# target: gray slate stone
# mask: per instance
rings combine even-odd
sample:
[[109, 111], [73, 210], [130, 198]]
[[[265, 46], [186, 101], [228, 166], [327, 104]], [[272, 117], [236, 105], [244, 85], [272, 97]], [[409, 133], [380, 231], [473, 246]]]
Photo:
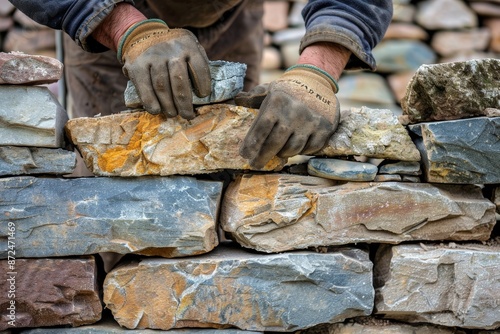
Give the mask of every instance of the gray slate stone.
[[449, 121], [425, 123], [409, 126], [410, 130], [421, 137], [415, 141], [421, 153], [424, 167], [425, 176], [428, 182], [470, 184], [481, 184], [500, 183], [500, 117], [491, 118], [481, 117], [477, 118]]
[[408, 85], [406, 94], [401, 101], [403, 111], [408, 117], [410, 123], [458, 119], [486, 115], [486, 108], [500, 108], [500, 59], [475, 59], [473, 60], [438, 64], [422, 65], [416, 72]]
[[[215, 227], [216, 218], [222, 187], [221, 182], [201, 181], [188, 177], [100, 178], [60, 179], [54, 178], [13, 177], [0, 179], [0, 213], [0, 226], [14, 221], [17, 225], [16, 244], [16, 253], [18, 257], [48, 257], [91, 254], [100, 252], [133, 253], [171, 257], [199, 254], [212, 250], [218, 244]], [[3, 229], [0, 233], [0, 258], [6, 258], [7, 230]]]
[[58, 148], [64, 147], [64, 126], [68, 119], [67, 113], [47, 87], [37, 86], [26, 86], [2, 85], [0, 88], [0, 145], [4, 146], [6, 145], [39, 147]]
[[54, 149], [27, 147], [5, 146], [0, 146], [0, 176], [22, 175], [45, 174], [57, 174], [55, 175], [71, 174], [74, 170], [76, 166], [76, 155], [74, 152], [61, 149]]
[[477, 329], [494, 329], [500, 326], [500, 281], [498, 271], [500, 267], [500, 250], [498, 246], [490, 247], [479, 245], [451, 245], [452, 247], [440, 246], [401, 245], [393, 247], [381, 247], [375, 260], [376, 313], [387, 318], [410, 322], [423, 322], [441, 325]]
[[[303, 329], [322, 323], [340, 322], [347, 318], [371, 314], [373, 305], [372, 264], [366, 251], [347, 248], [328, 253], [301, 252], [267, 255], [250, 253], [234, 248], [219, 247], [214, 251], [199, 257], [176, 259], [148, 259], [118, 267], [108, 274], [104, 283], [104, 302], [120, 325], [129, 328], [156, 328], [166, 330], [172, 328], [218, 326], [228, 325], [246, 330], [286, 332]], [[149, 298], [154, 295], [159, 298]]]
[[[199, 97], [193, 92], [193, 105], [202, 105], [221, 102], [234, 98], [243, 88], [247, 65], [246, 64], [229, 62], [220, 60], [218, 61], [210, 61], [209, 63], [212, 80], [212, 94], [203, 98]], [[125, 103], [128, 108], [142, 108], [142, 102], [139, 97], [136, 88], [131, 81], [129, 81], [124, 94]]]
[[308, 165], [308, 173], [311, 175], [334, 180], [355, 181], [370, 181], [374, 180], [378, 170], [377, 166], [369, 163], [364, 163], [353, 161], [349, 161], [337, 159], [330, 159], [314, 158], [309, 160]]
[[393, 174], [414, 175], [421, 175], [421, 167], [419, 162], [415, 162], [399, 161], [401, 162], [383, 164], [379, 166], [379, 173], [384, 174]]

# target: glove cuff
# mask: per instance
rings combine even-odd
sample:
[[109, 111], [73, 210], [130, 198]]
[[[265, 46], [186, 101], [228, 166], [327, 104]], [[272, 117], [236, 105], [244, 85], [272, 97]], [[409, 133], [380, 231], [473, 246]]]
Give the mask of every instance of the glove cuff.
[[288, 68], [285, 72], [285, 73], [291, 70], [301, 68], [312, 70], [324, 76], [331, 84], [335, 94], [339, 92], [339, 87], [337, 82], [329, 73], [318, 67], [313, 65], [307, 64], [297, 64]]
[[120, 39], [118, 44], [117, 57], [118, 61], [123, 64], [124, 63], [123, 58], [127, 48], [130, 46], [130, 42], [131, 38], [129, 37], [134, 37], [134, 32], [136, 32], [137, 28], [141, 27], [141, 30], [143, 30], [143, 25], [148, 25], [147, 30], [168, 29], [168, 25], [163, 21], [159, 19], [149, 19], [136, 23], [127, 29], [127, 30]]

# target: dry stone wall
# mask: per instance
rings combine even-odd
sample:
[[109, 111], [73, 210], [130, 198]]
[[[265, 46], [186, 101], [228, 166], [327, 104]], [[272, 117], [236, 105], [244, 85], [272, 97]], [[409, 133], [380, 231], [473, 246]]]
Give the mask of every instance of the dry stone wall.
[[[432, 107], [408, 98], [400, 118], [390, 111], [365, 108], [343, 110], [339, 130], [317, 156], [274, 160], [261, 170], [250, 170], [249, 163], [238, 156], [238, 148], [257, 111], [222, 103], [200, 106], [196, 120], [168, 119], [136, 109], [109, 116], [67, 120], [64, 110], [46, 87], [36, 85], [43, 78], [27, 76], [28, 71], [16, 72], [19, 84], [0, 85], [7, 106], [2, 109], [2, 126], [10, 133], [1, 141], [3, 173], [0, 182], [0, 261], [5, 277], [0, 283], [0, 330], [25, 333], [107, 333], [163, 331], [224, 332], [346, 333], [371, 331], [390, 332], [494, 333], [500, 326], [500, 235], [498, 229], [500, 178], [500, 118], [494, 97], [500, 89], [493, 84], [484, 88], [477, 82], [494, 83], [499, 60], [487, 59], [423, 67], [412, 78]], [[464, 101], [464, 94], [478, 90], [489, 92], [482, 103], [468, 103], [488, 113], [451, 108], [433, 108], [442, 99]], [[452, 84], [466, 71], [471, 79], [445, 94], [433, 95], [432, 83], [443, 76]], [[60, 66], [41, 57], [23, 54], [3, 54], [52, 72]], [[69, 177], [76, 165], [74, 145], [96, 177]], [[67, 166], [49, 162], [55, 152], [66, 156]], [[407, 95], [414, 96], [417, 87], [409, 84]], [[5, 65], [2, 74], [16, 69]]]
[[[9, 333], [296, 333], [457, 333], [483, 334], [500, 332], [500, 131], [498, 69], [500, 62], [494, 58], [465, 60], [449, 64], [425, 64], [414, 69], [402, 98], [401, 111], [359, 101], [360, 107], [343, 106], [340, 127], [324, 149], [314, 157], [276, 158], [262, 170], [250, 170], [248, 163], [238, 155], [238, 147], [257, 111], [222, 103], [199, 107], [196, 120], [168, 119], [136, 110], [109, 116], [68, 120], [64, 109], [45, 85], [59, 80], [62, 65], [51, 58], [19, 54], [0, 54], [1, 79], [7, 82], [0, 86], [0, 207], [0, 330]], [[497, 3], [446, 1], [397, 3], [398, 9], [409, 11], [424, 31], [456, 29], [456, 21], [475, 22], [471, 15], [456, 15], [437, 25], [431, 5], [460, 6], [456, 9], [490, 12]], [[75, 146], [96, 177], [72, 177], [76, 162]], [[301, 2], [268, 1], [268, 5], [294, 10]], [[389, 76], [373, 74], [384, 80]]]

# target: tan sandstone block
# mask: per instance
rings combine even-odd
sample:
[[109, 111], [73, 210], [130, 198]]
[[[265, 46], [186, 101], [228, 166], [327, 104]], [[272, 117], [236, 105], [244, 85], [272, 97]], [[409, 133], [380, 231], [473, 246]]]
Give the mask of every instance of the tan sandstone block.
[[[161, 115], [152, 115], [146, 112], [124, 113], [101, 117], [72, 119], [67, 123], [66, 128], [68, 136], [82, 154], [87, 166], [94, 174], [102, 176], [131, 176], [154, 175], [195, 174], [216, 172], [225, 169], [251, 169], [247, 160], [240, 156], [238, 150], [258, 110], [223, 104], [217, 104], [198, 108], [199, 116], [192, 120], [186, 120], [179, 117], [166, 119]], [[262, 170], [281, 170], [286, 160], [275, 157]]]

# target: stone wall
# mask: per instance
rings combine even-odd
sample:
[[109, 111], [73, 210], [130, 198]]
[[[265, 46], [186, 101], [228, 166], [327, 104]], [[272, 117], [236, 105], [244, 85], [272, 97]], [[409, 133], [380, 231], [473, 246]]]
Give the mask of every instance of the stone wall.
[[[238, 156], [238, 146], [258, 111], [221, 103], [199, 107], [196, 120], [168, 119], [135, 110], [111, 116], [70, 120], [46, 85], [58, 81], [63, 66], [52, 58], [0, 53], [0, 273], [0, 331], [16, 333], [191, 333], [258, 333], [269, 332], [302, 333], [499, 333], [500, 323], [500, 214], [500, 61], [488, 58], [416, 67], [400, 100], [401, 112], [382, 106], [342, 107], [341, 124], [327, 145], [315, 157], [298, 157], [285, 161], [276, 157], [262, 170], [251, 170], [247, 161]], [[75, 147], [81, 154], [95, 177], [72, 177], [76, 162]]]
[[[258, 111], [221, 103], [199, 107], [195, 120], [167, 119], [135, 109], [111, 116], [70, 119], [45, 84], [58, 80], [63, 65], [51, 58], [15, 53], [2, 53], [0, 59], [0, 213], [0, 263], [4, 277], [0, 282], [0, 330], [28, 333], [107, 333], [163, 331], [226, 332], [347, 333], [377, 332], [420, 333], [497, 333], [500, 326], [500, 234], [498, 230], [500, 178], [499, 60], [490, 59], [421, 66], [412, 78], [402, 104], [404, 113], [400, 118], [388, 109], [354, 108], [343, 110], [339, 128], [322, 151], [312, 157], [296, 157], [288, 161], [276, 158], [261, 170], [254, 170], [238, 154], [238, 147]], [[69, 177], [76, 165], [74, 145], [95, 177]]]

